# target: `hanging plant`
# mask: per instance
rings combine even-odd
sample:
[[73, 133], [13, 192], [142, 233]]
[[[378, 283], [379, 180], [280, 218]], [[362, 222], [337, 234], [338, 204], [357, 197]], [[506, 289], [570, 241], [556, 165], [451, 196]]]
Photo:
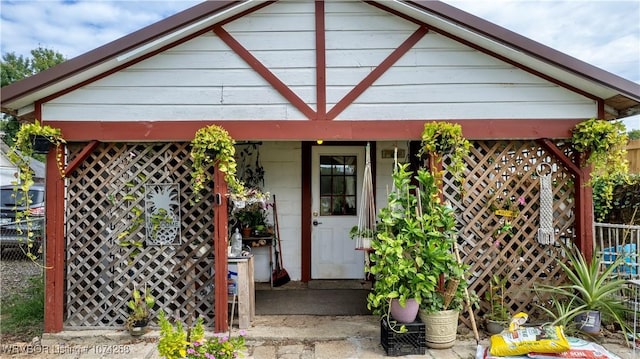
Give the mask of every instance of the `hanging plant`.
[[[37, 120], [33, 123], [28, 123], [22, 124], [14, 139], [14, 143], [8, 152], [8, 156], [10, 161], [15, 164], [18, 169], [18, 181], [14, 182], [15, 207], [14, 207], [16, 214], [15, 221], [19, 222], [23, 221], [27, 224], [24, 230], [18, 227], [18, 235], [25, 234], [28, 241], [31, 241], [35, 235], [30, 213], [29, 208], [31, 204], [30, 196], [26, 195], [34, 183], [33, 177], [34, 173], [31, 167], [31, 161], [35, 154], [41, 154], [46, 153], [51, 145], [55, 145], [56, 149], [56, 161], [61, 177], [64, 177], [64, 165], [62, 162], [62, 152], [58, 150], [58, 147], [66, 142], [61, 135], [61, 130], [47, 125], [42, 125]], [[37, 257], [29, 251], [26, 255], [33, 260]], [[45, 148], [38, 148], [41, 144]], [[24, 209], [18, 212], [18, 208]], [[20, 192], [25, 195], [19, 195]]]
[[192, 169], [192, 184], [195, 195], [194, 202], [200, 201], [200, 192], [205, 188], [205, 184], [210, 177], [210, 173], [206, 172], [211, 164], [217, 163], [219, 170], [223, 172], [231, 194], [238, 193], [245, 193], [244, 185], [236, 176], [236, 169], [237, 165], [234, 157], [235, 153], [235, 142], [226, 130], [217, 125], [209, 125], [209, 126], [199, 129], [191, 143], [192, 147], [191, 154], [193, 162]]
[[597, 176], [619, 174], [628, 172], [628, 166], [625, 147], [628, 142], [628, 137], [625, 126], [622, 122], [617, 122], [595, 119], [590, 120], [580, 123], [573, 129], [572, 140], [573, 145], [576, 150], [587, 154], [586, 164], [593, 165], [593, 175]]
[[447, 169], [452, 175], [456, 181], [460, 182], [464, 168], [464, 158], [469, 152], [471, 144], [462, 134], [462, 129], [460, 125], [446, 122], [433, 122], [425, 124], [421, 139], [421, 146], [420, 155], [429, 154], [440, 160], [447, 154], [450, 161]]
[[[598, 179], [599, 192], [601, 196], [600, 200], [604, 203], [610, 203], [613, 199], [613, 187], [619, 178], [626, 178], [628, 173], [628, 164], [625, 147], [628, 142], [628, 137], [624, 123], [595, 119], [590, 120], [577, 124], [573, 131], [572, 142], [574, 149], [586, 154], [586, 159], [582, 166], [589, 165], [593, 166], [590, 179], [588, 184], [593, 186], [595, 180]], [[605, 207], [597, 220], [602, 220], [610, 208]]]
[[[19, 183], [25, 191], [33, 185], [33, 172], [30, 166], [31, 158], [36, 154], [41, 154], [47, 151], [35, 147], [40, 145], [43, 141], [57, 148], [66, 142], [61, 134], [61, 130], [47, 125], [42, 125], [37, 120], [33, 123], [22, 124], [16, 135], [14, 143], [8, 154], [10, 160], [19, 168]], [[64, 166], [62, 162], [62, 153], [57, 151], [56, 158], [59, 171], [62, 177], [64, 177]]]

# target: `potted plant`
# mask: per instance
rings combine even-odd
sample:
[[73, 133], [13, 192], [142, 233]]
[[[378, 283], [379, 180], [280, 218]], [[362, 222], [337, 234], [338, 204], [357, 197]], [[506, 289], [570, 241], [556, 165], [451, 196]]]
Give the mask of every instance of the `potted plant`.
[[235, 227], [243, 230], [243, 237], [249, 237], [254, 234], [260, 235], [267, 233], [267, 221], [266, 217], [267, 201], [270, 197], [269, 193], [263, 193], [259, 190], [254, 188], [249, 189], [245, 188], [240, 192], [230, 194], [230, 198], [232, 205], [231, 216], [236, 220]]
[[240, 228], [242, 228], [243, 233], [243, 237], [249, 237], [255, 234], [259, 234], [263, 233], [266, 227], [266, 213], [263, 209], [256, 205], [253, 205], [237, 211], [233, 215], [237, 220]]
[[511, 316], [505, 303], [506, 287], [508, 278], [504, 278], [498, 275], [492, 275], [489, 285], [489, 289], [484, 294], [484, 298], [489, 305], [489, 311], [484, 316], [485, 324], [485, 328], [489, 334], [498, 334], [508, 327]]
[[200, 194], [204, 187], [210, 175], [208, 167], [213, 164], [217, 164], [219, 170], [225, 174], [225, 179], [228, 185], [231, 194], [241, 194], [245, 192], [244, 184], [236, 177], [236, 169], [237, 165], [234, 157], [235, 153], [235, 142], [226, 130], [217, 125], [209, 125], [198, 130], [192, 142], [191, 156], [193, 161], [192, 168], [192, 183], [194, 194], [193, 202], [198, 202], [200, 198]]
[[363, 249], [371, 249], [371, 242], [373, 238], [374, 238], [376, 234], [374, 230], [369, 228], [361, 228], [357, 225], [351, 228], [349, 232], [350, 239], [358, 241], [359, 240], [362, 246], [360, 247]]
[[132, 291], [131, 298], [127, 303], [130, 313], [125, 324], [131, 335], [136, 336], [144, 334], [146, 326], [148, 325], [150, 314], [150, 310], [155, 306], [155, 300], [151, 293], [150, 288], [145, 286], [144, 293], [137, 288]]
[[[424, 194], [420, 200], [423, 216], [423, 228], [427, 235], [427, 245], [422, 255], [427, 264], [425, 274], [430, 280], [429, 286], [422, 286], [422, 302], [420, 306], [420, 316], [425, 325], [426, 345], [432, 348], [449, 348], [455, 343], [459, 313], [467, 300], [470, 304], [476, 300], [475, 296], [470, 297], [468, 293], [468, 283], [464, 275], [469, 266], [461, 262], [457, 256], [457, 234], [455, 213], [452, 208], [442, 203], [442, 180], [445, 170], [449, 172], [455, 181], [461, 181], [464, 168], [464, 157], [468, 154], [471, 144], [463, 137], [461, 125], [442, 122], [425, 123], [421, 144], [421, 154], [428, 155], [430, 162], [430, 171], [418, 172], [417, 180]], [[448, 164], [442, 171], [438, 170], [437, 162], [442, 161], [448, 155]]]
[[443, 122], [433, 122], [425, 124], [421, 137], [421, 146], [420, 155], [429, 154], [434, 160], [441, 161], [444, 155], [449, 155], [449, 163], [446, 170], [451, 173], [454, 179], [458, 182], [462, 177], [462, 173], [464, 169], [464, 158], [468, 153], [471, 146], [470, 142], [463, 136], [462, 129], [460, 125]]
[[[371, 264], [368, 270], [375, 278], [372, 290], [368, 297], [368, 307], [376, 314], [393, 317], [394, 302], [398, 303], [397, 307], [407, 307], [407, 303], [417, 303], [422, 321], [431, 321], [433, 315], [444, 316], [450, 320], [445, 343], [433, 338], [427, 338], [427, 345], [433, 348], [443, 348], [452, 346], [455, 338], [459, 310], [463, 307], [466, 297], [467, 283], [463, 274], [468, 267], [460, 262], [455, 255], [456, 219], [453, 209], [443, 203], [441, 199], [441, 173], [432, 166], [432, 172], [420, 168], [415, 175], [408, 170], [408, 164], [398, 164], [394, 170], [393, 176], [394, 190], [389, 194], [387, 206], [380, 211], [376, 237], [372, 243]], [[469, 143], [462, 138], [459, 126], [434, 122], [426, 125], [423, 137], [428, 143], [423, 146], [424, 152], [443, 151], [449, 153], [456, 165], [447, 169], [453, 171], [455, 175], [462, 173], [462, 159], [465, 152], [457, 148], [468, 149]], [[436, 153], [432, 156], [439, 159], [443, 156]], [[426, 331], [429, 331], [430, 323], [425, 323]], [[453, 327], [453, 341], [450, 333]]]
[[538, 284], [533, 288], [541, 296], [548, 294], [552, 303], [552, 308], [547, 308], [541, 305], [538, 306], [554, 318], [554, 325], [563, 325], [570, 328], [576, 328], [583, 332], [591, 334], [599, 333], [601, 321], [614, 322], [620, 326], [626, 336], [628, 328], [625, 322], [625, 312], [629, 310], [619, 295], [621, 290], [625, 287], [626, 280], [618, 276], [619, 266], [623, 264], [626, 256], [619, 256], [612, 264], [602, 265], [601, 253], [594, 254], [589, 262], [576, 246], [564, 246], [567, 263], [558, 258], [556, 262], [567, 276], [567, 282], [559, 285], [543, 284]]

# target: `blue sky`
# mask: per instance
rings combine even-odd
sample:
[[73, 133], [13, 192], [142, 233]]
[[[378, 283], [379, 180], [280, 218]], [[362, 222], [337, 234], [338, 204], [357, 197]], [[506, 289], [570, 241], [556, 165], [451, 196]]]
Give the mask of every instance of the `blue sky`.
[[[640, 0], [447, 0], [445, 2], [584, 61], [640, 84]], [[40, 46], [58, 51], [68, 58], [72, 58], [199, 3], [193, 0], [171, 0], [163, 1], [141, 0], [0, 0], [0, 52], [28, 56], [29, 51]], [[640, 115], [624, 122], [628, 128], [640, 129]]]

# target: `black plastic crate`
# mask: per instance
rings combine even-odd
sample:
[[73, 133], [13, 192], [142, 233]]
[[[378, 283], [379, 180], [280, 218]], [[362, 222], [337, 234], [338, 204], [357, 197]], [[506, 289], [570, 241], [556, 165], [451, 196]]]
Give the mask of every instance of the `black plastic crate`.
[[418, 317], [414, 323], [404, 324], [407, 330], [404, 334], [395, 332], [400, 329], [401, 323], [396, 323], [392, 322], [392, 328], [385, 318], [381, 320], [381, 343], [385, 351], [388, 356], [417, 355], [424, 355], [426, 351], [425, 326]]

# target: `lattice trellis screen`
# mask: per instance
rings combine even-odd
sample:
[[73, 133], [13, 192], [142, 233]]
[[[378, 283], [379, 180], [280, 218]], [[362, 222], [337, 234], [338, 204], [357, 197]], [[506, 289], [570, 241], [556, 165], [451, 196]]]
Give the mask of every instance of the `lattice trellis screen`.
[[[536, 238], [539, 221], [539, 205], [540, 183], [536, 170], [542, 162], [549, 163], [553, 169], [552, 181], [553, 193], [553, 222], [556, 238], [565, 242], [573, 239], [574, 218], [573, 213], [573, 178], [558, 160], [533, 141], [479, 141], [473, 143], [471, 153], [466, 159], [466, 167], [462, 195], [460, 186], [449, 177], [445, 178], [445, 199], [451, 203], [458, 213], [458, 221], [461, 225], [459, 241], [463, 261], [471, 266], [469, 271], [470, 289], [480, 296], [480, 310], [476, 312], [481, 314], [489, 310], [489, 303], [483, 300], [484, 292], [488, 290], [491, 277], [497, 275], [508, 278], [506, 302], [512, 314], [522, 311], [532, 313], [535, 296], [531, 290], [535, 281], [558, 282], [564, 280], [564, 275], [554, 261], [560, 253], [560, 246], [538, 244]], [[511, 210], [513, 217], [500, 215], [495, 210]]]
[[[193, 194], [191, 189], [189, 173], [191, 166], [188, 143], [109, 143], [100, 145], [68, 179], [66, 218], [66, 283], [65, 327], [108, 327], [121, 326], [128, 315], [126, 303], [134, 286], [150, 286], [157, 303], [154, 312], [164, 311], [182, 318], [203, 317], [207, 325], [213, 325], [214, 308], [213, 279], [214, 262], [212, 245], [213, 225], [212, 196], [204, 191], [202, 200], [195, 205], [190, 204]], [[182, 241], [177, 241], [177, 245], [144, 245], [136, 255], [136, 247], [122, 247], [118, 243], [122, 240], [146, 241], [144, 220], [136, 226], [136, 208], [145, 209], [145, 184], [177, 184], [180, 189], [178, 197], [181, 221], [180, 234]], [[78, 154], [83, 145], [70, 145], [70, 159]], [[130, 235], [118, 238], [124, 231], [131, 231]]]

